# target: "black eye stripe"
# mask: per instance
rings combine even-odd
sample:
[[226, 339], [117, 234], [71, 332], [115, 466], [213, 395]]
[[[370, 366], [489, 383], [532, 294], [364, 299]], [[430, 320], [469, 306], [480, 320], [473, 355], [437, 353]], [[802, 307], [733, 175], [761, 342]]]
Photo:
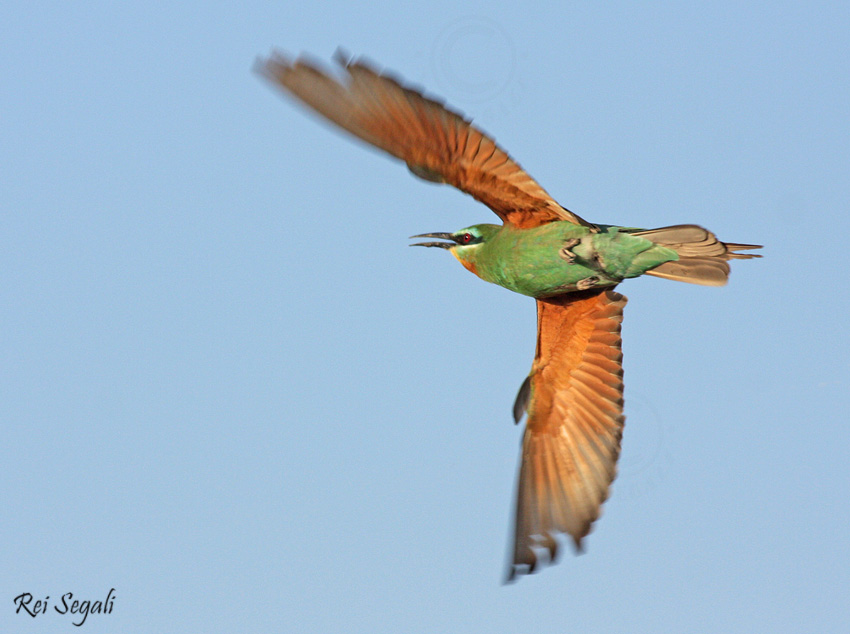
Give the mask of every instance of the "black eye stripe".
[[474, 244], [481, 241], [480, 238], [468, 232], [466, 232], [453, 239], [460, 245], [467, 245]]

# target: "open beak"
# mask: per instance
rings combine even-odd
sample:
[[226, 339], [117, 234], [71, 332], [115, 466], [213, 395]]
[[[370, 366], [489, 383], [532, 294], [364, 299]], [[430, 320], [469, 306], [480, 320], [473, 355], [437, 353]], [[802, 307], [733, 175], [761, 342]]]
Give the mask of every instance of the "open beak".
[[412, 236], [409, 239], [418, 238], [436, 238], [444, 240], [448, 240], [451, 242], [424, 242], [411, 244], [410, 246], [437, 247], [447, 249], [457, 246], [452, 233], [439, 232], [437, 233], [429, 233]]

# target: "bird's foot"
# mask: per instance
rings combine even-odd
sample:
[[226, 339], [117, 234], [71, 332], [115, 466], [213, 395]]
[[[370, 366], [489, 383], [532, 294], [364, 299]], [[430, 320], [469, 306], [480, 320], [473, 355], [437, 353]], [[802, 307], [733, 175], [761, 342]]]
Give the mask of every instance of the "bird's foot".
[[576, 287], [579, 290], [585, 290], [589, 289], [593, 287], [599, 283], [601, 278], [598, 276], [591, 276], [581, 280], [577, 282]]
[[569, 263], [573, 263], [576, 257], [576, 255], [570, 250], [581, 242], [579, 239], [570, 239], [563, 245], [559, 252], [560, 256]]

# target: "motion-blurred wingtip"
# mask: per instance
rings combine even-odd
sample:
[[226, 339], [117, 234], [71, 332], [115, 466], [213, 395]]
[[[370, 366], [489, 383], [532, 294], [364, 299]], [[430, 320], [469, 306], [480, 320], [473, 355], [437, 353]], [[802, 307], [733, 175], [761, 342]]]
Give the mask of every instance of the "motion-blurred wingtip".
[[345, 49], [339, 45], [335, 51], [332, 57], [334, 61], [345, 67], [349, 66], [354, 60], [353, 56]]

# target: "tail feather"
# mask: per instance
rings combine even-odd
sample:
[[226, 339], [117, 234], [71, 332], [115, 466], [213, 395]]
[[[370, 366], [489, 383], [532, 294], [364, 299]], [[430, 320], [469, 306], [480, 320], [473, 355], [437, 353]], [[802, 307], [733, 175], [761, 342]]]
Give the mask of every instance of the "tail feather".
[[713, 233], [696, 225], [678, 225], [637, 232], [633, 234], [646, 238], [659, 245], [674, 250], [679, 256], [679, 260], [664, 263], [647, 272], [648, 275], [707, 286], [721, 286], [727, 283], [730, 269], [727, 261], [731, 259], [746, 259], [762, 257], [758, 255], [738, 252], [761, 248], [759, 245], [720, 242]]

